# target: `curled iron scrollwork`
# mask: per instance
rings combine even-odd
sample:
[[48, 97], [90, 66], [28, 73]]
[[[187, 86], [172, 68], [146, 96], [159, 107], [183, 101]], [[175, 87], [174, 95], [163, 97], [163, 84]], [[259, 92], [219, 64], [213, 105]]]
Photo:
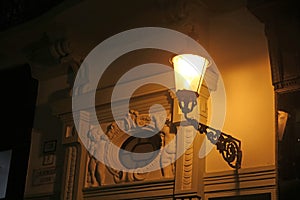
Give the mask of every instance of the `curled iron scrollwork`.
[[219, 140], [221, 133], [219, 130], [210, 130], [206, 132], [205, 131], [208, 140], [212, 143], [214, 144], [218, 144], [217, 143]]
[[242, 155], [241, 146], [241, 142], [238, 140], [229, 135], [222, 133], [221, 134], [216, 144], [217, 148], [222, 155], [224, 160], [233, 168], [239, 169], [241, 166], [241, 159]]
[[198, 131], [201, 133], [205, 133], [207, 137], [207, 138], [211, 143], [216, 145], [218, 151], [222, 154], [223, 158], [228, 164], [231, 168], [239, 169], [241, 166], [242, 153], [241, 148], [241, 141], [235, 138], [230, 135], [224, 133], [219, 130], [215, 129], [203, 124], [199, 123], [198, 127]]
[[211, 143], [216, 145], [218, 151], [222, 154], [223, 158], [228, 164], [231, 167], [237, 169], [241, 168], [242, 155], [241, 146], [241, 141], [233, 137], [232, 136], [222, 132], [221, 131], [208, 126], [198, 122], [195, 119], [189, 118], [185, 113], [185, 117], [190, 124], [202, 134], [205, 133], [207, 137], [207, 138]]

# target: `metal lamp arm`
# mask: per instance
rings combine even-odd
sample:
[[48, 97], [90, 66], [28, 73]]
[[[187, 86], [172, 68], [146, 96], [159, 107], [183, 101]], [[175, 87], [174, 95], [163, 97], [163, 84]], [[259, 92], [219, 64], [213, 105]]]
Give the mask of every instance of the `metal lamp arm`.
[[241, 141], [235, 138], [228, 134], [221, 132], [221, 131], [201, 123], [194, 119], [188, 117], [186, 112], [184, 115], [187, 121], [201, 134], [205, 133], [209, 141], [217, 146], [217, 150], [222, 154], [223, 158], [228, 164], [231, 167], [237, 169], [241, 168], [242, 155], [241, 146]]

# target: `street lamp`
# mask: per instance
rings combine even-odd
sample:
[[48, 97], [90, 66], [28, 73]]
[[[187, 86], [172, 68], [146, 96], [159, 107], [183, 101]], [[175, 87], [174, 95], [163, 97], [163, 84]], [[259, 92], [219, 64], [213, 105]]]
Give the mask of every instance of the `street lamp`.
[[198, 55], [190, 54], [182, 54], [172, 57], [171, 62], [174, 67], [175, 79], [176, 95], [178, 100], [179, 106], [186, 120], [201, 134], [205, 133], [207, 137], [210, 142], [216, 145], [217, 149], [222, 155], [224, 159], [230, 167], [237, 169], [241, 167], [242, 156], [241, 145], [241, 141], [235, 138], [228, 134], [224, 133], [219, 130], [213, 128], [199, 122], [195, 119], [188, 117], [188, 113], [192, 112], [194, 108], [197, 104], [197, 98], [199, 97], [200, 89], [202, 84], [206, 69], [210, 64], [209, 60], [204, 57]]

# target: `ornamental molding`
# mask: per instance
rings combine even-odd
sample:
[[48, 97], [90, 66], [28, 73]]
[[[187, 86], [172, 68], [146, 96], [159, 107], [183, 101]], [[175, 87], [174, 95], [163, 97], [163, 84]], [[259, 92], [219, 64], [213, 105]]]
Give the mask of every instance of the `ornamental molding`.
[[[176, 149], [176, 142], [173, 142], [174, 145], [167, 145], [170, 141], [174, 139], [175, 135], [170, 133], [169, 121], [163, 113], [145, 114], [141, 114], [134, 110], [130, 110], [127, 116], [122, 119], [109, 124], [105, 133], [101, 135], [101, 131], [98, 130], [98, 127], [92, 127], [87, 131], [88, 145], [88, 155], [86, 175], [86, 182], [85, 187], [95, 187], [113, 184], [148, 180], [166, 178], [173, 178], [175, 171], [174, 165]], [[126, 151], [137, 153], [130, 146], [142, 149], [151, 147], [153, 151], [146, 152], [142, 155], [154, 154], [147, 159], [141, 158], [137, 161], [128, 153]], [[152, 172], [144, 169], [156, 167], [156, 177], [150, 176]], [[113, 183], [109, 182], [113, 178]], [[119, 150], [121, 149], [125, 150], [124, 152]], [[159, 175], [157, 175], [157, 170], [159, 171]]]

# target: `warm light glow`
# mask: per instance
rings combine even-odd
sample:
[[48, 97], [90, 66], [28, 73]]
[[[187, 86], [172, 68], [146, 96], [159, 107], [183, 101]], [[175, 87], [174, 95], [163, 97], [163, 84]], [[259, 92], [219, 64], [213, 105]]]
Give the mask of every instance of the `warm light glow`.
[[197, 55], [189, 54], [182, 54], [176, 56], [172, 58], [172, 62], [174, 67], [175, 75], [175, 80], [176, 90], [184, 90], [182, 89], [194, 91], [199, 93], [199, 92], [203, 79], [206, 69], [209, 63], [207, 59], [203, 57]]
[[279, 109], [278, 114], [278, 133], [279, 141], [282, 141], [284, 135], [285, 129], [289, 114], [287, 112], [281, 111]]

